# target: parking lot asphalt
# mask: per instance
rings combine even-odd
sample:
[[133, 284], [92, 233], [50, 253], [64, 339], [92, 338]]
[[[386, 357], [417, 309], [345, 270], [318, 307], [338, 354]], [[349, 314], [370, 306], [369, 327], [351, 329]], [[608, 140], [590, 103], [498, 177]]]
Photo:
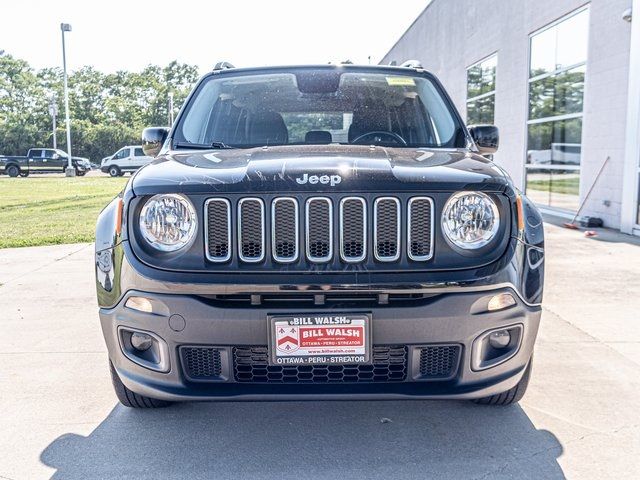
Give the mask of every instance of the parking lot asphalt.
[[0, 250], [0, 479], [69, 478], [297, 478], [393, 478], [640, 478], [640, 246], [621, 235], [609, 234], [590, 239], [578, 232], [547, 225], [547, 276], [543, 317], [530, 389], [518, 407], [487, 407], [465, 402], [418, 401], [210, 403], [190, 403], [153, 411], [134, 411], [118, 405], [110, 384], [105, 348], [99, 327], [93, 284], [92, 245], [86, 244]]

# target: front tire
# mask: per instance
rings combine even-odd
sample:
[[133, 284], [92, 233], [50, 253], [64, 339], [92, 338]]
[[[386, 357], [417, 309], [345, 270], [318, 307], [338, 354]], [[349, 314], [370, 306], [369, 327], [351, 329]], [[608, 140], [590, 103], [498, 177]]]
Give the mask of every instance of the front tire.
[[15, 165], [9, 165], [11, 166], [7, 167], [6, 172], [8, 176], [14, 178], [18, 177], [20, 173], [20, 168]]
[[112, 381], [116, 395], [121, 404], [130, 408], [162, 408], [171, 405], [171, 402], [155, 399], [134, 393], [125, 386], [119, 377], [112, 363], [109, 362]]
[[117, 177], [121, 175], [121, 172], [118, 166], [112, 165], [114, 166], [110, 166], [108, 171], [110, 176], [113, 177]]
[[474, 400], [475, 403], [485, 405], [507, 406], [519, 402], [523, 397], [526, 392], [529, 382], [532, 368], [533, 358], [531, 358], [521, 379], [516, 385], [507, 391], [502, 393]]
[[76, 170], [76, 175], [81, 177], [85, 175], [86, 173], [86, 171], [82, 171]]

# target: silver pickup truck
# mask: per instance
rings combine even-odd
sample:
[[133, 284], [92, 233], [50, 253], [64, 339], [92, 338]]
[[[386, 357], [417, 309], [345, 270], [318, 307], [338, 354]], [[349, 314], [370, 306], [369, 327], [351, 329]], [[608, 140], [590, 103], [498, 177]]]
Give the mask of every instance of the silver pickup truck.
[[[6, 174], [11, 177], [26, 177], [31, 173], [64, 173], [68, 163], [68, 158], [67, 153], [59, 149], [45, 148], [33, 148], [28, 151], [26, 156], [0, 156], [0, 174]], [[81, 176], [85, 175], [91, 168], [89, 159], [78, 157], [72, 157], [72, 164], [76, 171], [76, 175]]]

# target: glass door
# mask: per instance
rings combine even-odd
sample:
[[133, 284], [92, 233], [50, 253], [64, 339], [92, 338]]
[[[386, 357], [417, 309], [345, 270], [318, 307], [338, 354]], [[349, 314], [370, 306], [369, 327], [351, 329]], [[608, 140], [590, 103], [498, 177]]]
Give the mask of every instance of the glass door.
[[529, 108], [527, 127], [527, 148], [525, 164], [526, 194], [537, 204], [571, 212], [577, 212], [579, 201], [584, 80], [586, 70], [589, 12], [588, 8], [583, 8], [530, 35], [530, 64], [528, 98]]

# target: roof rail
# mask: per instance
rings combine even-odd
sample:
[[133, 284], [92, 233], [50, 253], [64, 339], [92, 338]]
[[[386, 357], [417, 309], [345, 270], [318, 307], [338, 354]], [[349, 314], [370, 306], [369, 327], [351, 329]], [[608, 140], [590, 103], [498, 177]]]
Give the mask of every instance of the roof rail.
[[401, 67], [412, 68], [424, 68], [419, 60], [408, 60], [406, 61], [400, 65]]
[[213, 70], [219, 70], [235, 68], [231, 63], [225, 61], [221, 61], [216, 63]]

